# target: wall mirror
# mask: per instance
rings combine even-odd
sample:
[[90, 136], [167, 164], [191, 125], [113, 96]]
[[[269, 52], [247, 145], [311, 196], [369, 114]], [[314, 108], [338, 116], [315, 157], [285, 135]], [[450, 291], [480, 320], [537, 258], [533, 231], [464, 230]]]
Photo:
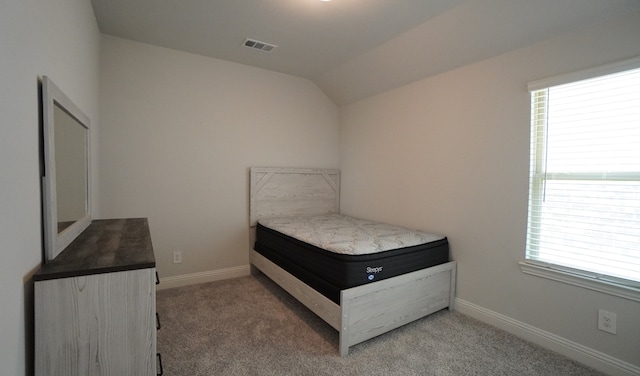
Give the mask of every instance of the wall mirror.
[[45, 251], [45, 262], [52, 260], [91, 224], [90, 189], [90, 144], [89, 119], [46, 75], [42, 80], [42, 102], [44, 162], [43, 191]]

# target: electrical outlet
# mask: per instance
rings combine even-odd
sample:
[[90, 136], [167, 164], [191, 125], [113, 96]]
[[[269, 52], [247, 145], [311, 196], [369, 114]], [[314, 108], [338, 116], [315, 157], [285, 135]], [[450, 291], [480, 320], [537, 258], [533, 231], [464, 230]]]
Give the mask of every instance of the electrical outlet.
[[602, 310], [598, 310], [598, 329], [608, 332], [612, 334], [616, 334], [617, 328], [617, 315], [614, 313]]
[[173, 254], [173, 263], [176, 264], [182, 263], [182, 252], [180, 251], [174, 251]]

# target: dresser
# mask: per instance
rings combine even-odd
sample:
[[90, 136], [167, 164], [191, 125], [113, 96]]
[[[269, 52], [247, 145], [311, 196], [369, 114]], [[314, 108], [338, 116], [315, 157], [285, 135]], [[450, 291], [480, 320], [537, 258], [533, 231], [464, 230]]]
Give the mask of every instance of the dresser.
[[54, 259], [46, 263], [34, 276], [35, 302], [35, 376], [135, 375], [154, 376], [162, 368], [156, 350], [156, 331], [158, 326], [155, 303], [157, 276], [148, 222], [146, 218], [94, 220], [88, 228]]

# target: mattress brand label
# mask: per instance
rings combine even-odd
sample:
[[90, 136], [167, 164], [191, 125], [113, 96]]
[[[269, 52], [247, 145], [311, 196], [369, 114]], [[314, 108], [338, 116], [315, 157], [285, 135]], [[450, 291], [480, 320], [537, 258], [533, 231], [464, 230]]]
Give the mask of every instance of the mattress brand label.
[[381, 272], [383, 269], [382, 265], [378, 267], [367, 267], [366, 270], [367, 274], [367, 278], [369, 281], [373, 281], [375, 278], [375, 274]]

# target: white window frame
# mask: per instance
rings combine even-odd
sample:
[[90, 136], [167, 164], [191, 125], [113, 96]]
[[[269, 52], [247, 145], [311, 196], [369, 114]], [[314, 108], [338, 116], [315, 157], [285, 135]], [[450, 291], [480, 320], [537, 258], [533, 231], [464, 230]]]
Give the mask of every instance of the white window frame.
[[[607, 278], [594, 273], [554, 265], [525, 258], [519, 264], [523, 273], [540, 277], [600, 292], [634, 301], [640, 302], [640, 287], [622, 283], [614, 278]], [[528, 90], [532, 92], [551, 87], [629, 70], [640, 68], [640, 57], [614, 63], [536, 81], [528, 83]]]

